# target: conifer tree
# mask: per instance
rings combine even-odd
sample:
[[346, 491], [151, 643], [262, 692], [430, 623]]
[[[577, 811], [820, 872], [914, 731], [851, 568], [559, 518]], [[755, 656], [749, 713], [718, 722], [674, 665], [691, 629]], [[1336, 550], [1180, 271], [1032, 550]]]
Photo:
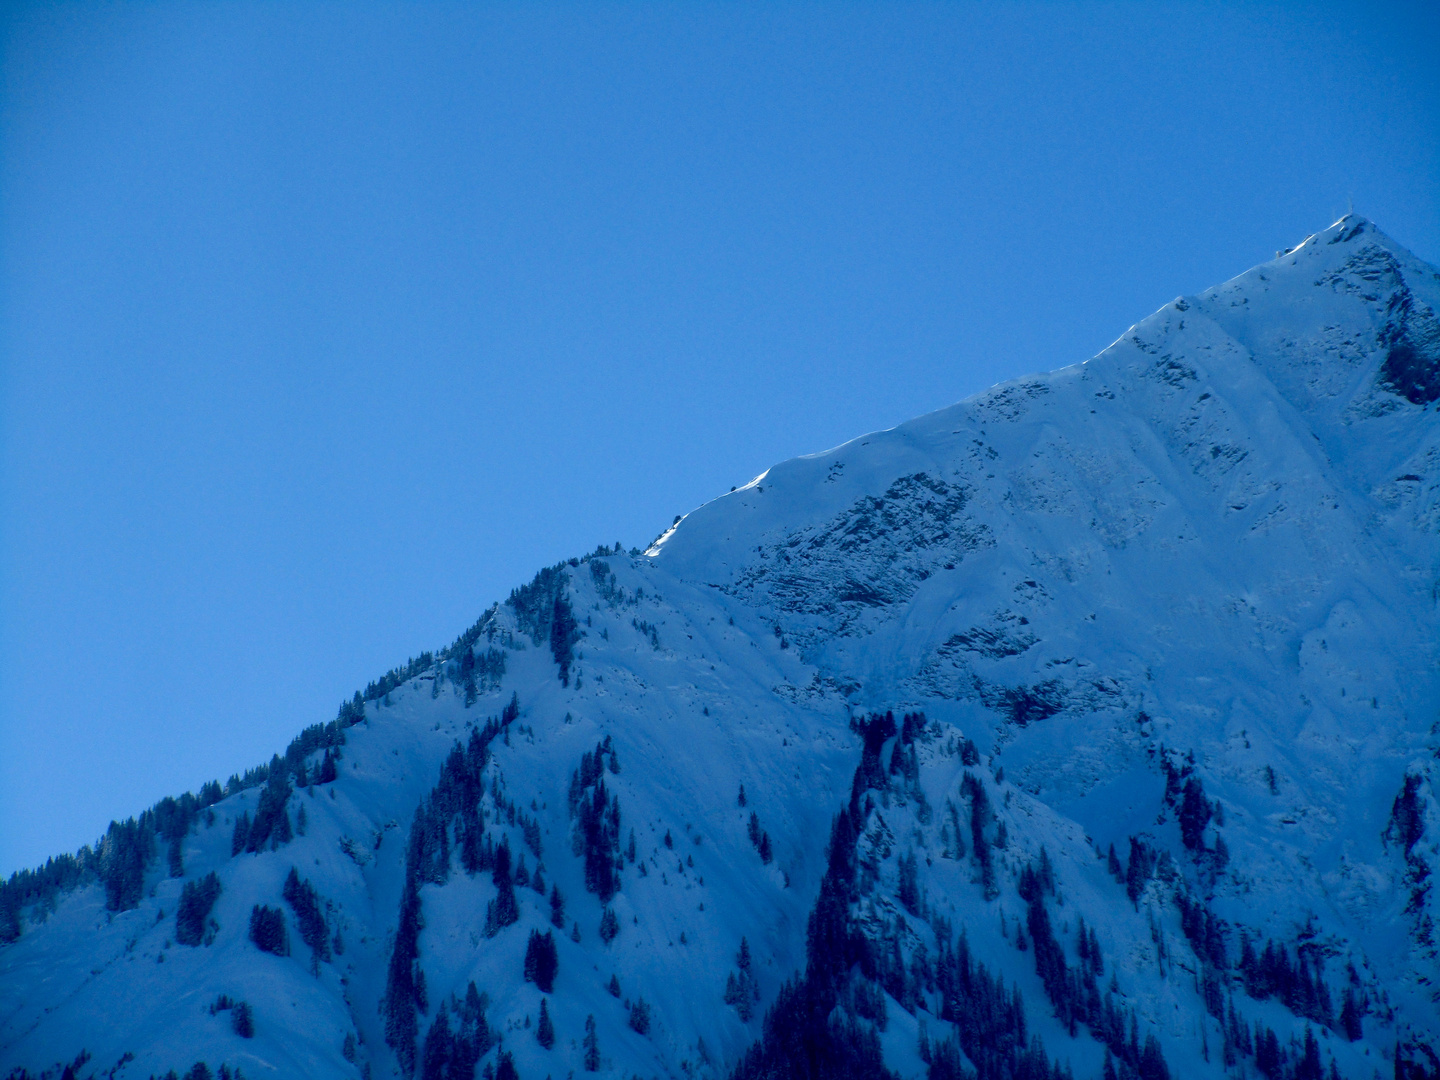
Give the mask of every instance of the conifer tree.
[[651, 1020], [651, 1012], [649, 1004], [641, 997], [637, 997], [630, 1010], [628, 1021], [630, 1028], [642, 1036], [648, 1034]]
[[328, 961], [331, 957], [328, 925], [320, 906], [318, 894], [310, 882], [299, 878], [297, 869], [292, 866], [282, 889], [282, 896], [295, 913], [297, 923], [302, 939], [310, 948], [315, 962]]
[[248, 812], [242, 812], [240, 817], [236, 820], [232, 836], [231, 855], [235, 856], [243, 852], [248, 842], [249, 830], [249, 817]]
[[1187, 849], [1194, 851], [1203, 847], [1203, 832], [1213, 813], [1210, 803], [1204, 795], [1202, 783], [1193, 775], [1186, 780], [1183, 788], [1182, 801], [1178, 816], [1182, 841]]
[[606, 906], [599, 925], [599, 935], [605, 944], [610, 944], [618, 934], [620, 929], [618, 919], [612, 907]]
[[446, 1006], [443, 1002], [439, 1008], [435, 1019], [425, 1040], [421, 1057], [421, 1080], [447, 1080], [449, 1075], [455, 1048]]
[[542, 997], [540, 1006], [539, 1017], [536, 1030], [536, 1038], [538, 1043], [547, 1050], [553, 1047], [555, 1040], [555, 1034], [552, 1021], [549, 1013], [546, 999]]
[[288, 956], [290, 952], [286, 924], [281, 910], [264, 905], [253, 905], [249, 926], [249, 938], [262, 951], [279, 956]]
[[488, 904], [485, 930], [486, 936], [493, 937], [503, 928], [518, 921], [519, 914], [510, 867], [510, 852], [507, 839], [502, 839], [494, 854], [493, 880], [499, 895]]
[[133, 817], [122, 823], [112, 821], [100, 845], [98, 871], [105, 888], [107, 909], [115, 912], [129, 910], [139, 905], [142, 894], [144, 871], [154, 853], [154, 835], [151, 816], [147, 811], [138, 823]]
[[549, 900], [551, 912], [551, 922], [555, 927], [563, 929], [565, 921], [564, 906], [564, 899], [557, 885], [552, 884]]
[[584, 1053], [583, 1060], [584, 1069], [589, 1072], [597, 1072], [600, 1067], [600, 1055], [598, 1045], [597, 1027], [594, 1015], [590, 1014], [586, 1018], [583, 1048]]
[[213, 871], [197, 881], [187, 882], [183, 888], [176, 915], [176, 939], [180, 944], [195, 947], [207, 941], [206, 922], [221, 891], [221, 884], [217, 875]]
[[235, 1002], [232, 1008], [232, 1030], [242, 1038], [253, 1038], [255, 1031], [252, 1008], [247, 1001]]
[[543, 934], [532, 930], [528, 939], [523, 968], [523, 976], [526, 981], [534, 982], [541, 991], [547, 994], [553, 992], [554, 980], [558, 971], [558, 955], [552, 931], [547, 931]]
[[385, 1042], [394, 1050], [406, 1075], [414, 1071], [418, 1025], [416, 1007], [419, 996], [417, 983], [418, 957], [418, 937], [420, 929], [420, 903], [414, 878], [408, 874], [402, 893], [396, 938], [389, 963], [384, 1004], [385, 1020]]

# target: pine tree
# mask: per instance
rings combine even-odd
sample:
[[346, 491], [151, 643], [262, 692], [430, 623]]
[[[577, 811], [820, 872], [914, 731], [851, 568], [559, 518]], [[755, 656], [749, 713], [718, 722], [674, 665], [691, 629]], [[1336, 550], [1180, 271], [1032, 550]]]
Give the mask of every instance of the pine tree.
[[1318, 1044], [1312, 1029], [1307, 1024], [1305, 1032], [1303, 1055], [1294, 1072], [1294, 1080], [1323, 1080], [1324, 1072], [1320, 1061]]
[[536, 1038], [538, 1043], [547, 1050], [553, 1047], [555, 1040], [555, 1034], [552, 1021], [549, 1013], [546, 999], [542, 998], [540, 1006], [539, 1018], [536, 1030]]
[[296, 868], [292, 866], [282, 889], [282, 896], [295, 913], [297, 923], [302, 939], [310, 948], [315, 962], [330, 960], [331, 956], [327, 921], [321, 909], [317, 892], [308, 880], [301, 881]]
[[502, 840], [494, 854], [493, 880], [498, 892], [496, 899], [490, 902], [487, 908], [485, 931], [487, 937], [494, 937], [501, 929], [518, 921], [519, 913], [511, 873], [508, 840]]
[[1178, 816], [1182, 841], [1187, 848], [1193, 851], [1203, 848], [1203, 831], [1208, 824], [1213, 812], [1210, 804], [1204, 795], [1202, 785], [1198, 777], [1192, 776], [1184, 783], [1182, 803]]
[[154, 854], [154, 834], [151, 815], [147, 812], [139, 822], [131, 818], [122, 823], [112, 821], [100, 845], [98, 873], [105, 887], [107, 910], [118, 912], [132, 909], [138, 905], [142, 895], [145, 868]]
[[213, 871], [197, 881], [187, 882], [183, 888], [176, 915], [176, 940], [181, 944], [194, 947], [207, 942], [206, 923], [212, 909], [221, 892], [221, 884], [217, 875]]
[[563, 929], [565, 921], [563, 896], [557, 886], [552, 884], [549, 900], [551, 911], [551, 922], [555, 927]]
[[898, 863], [899, 875], [897, 897], [906, 911], [913, 916], [920, 916], [920, 894], [918, 882], [918, 863], [913, 851], [901, 857]]
[[646, 1035], [649, 1031], [651, 1019], [651, 1012], [650, 1007], [642, 997], [637, 997], [629, 1013], [628, 1023], [631, 1029], [641, 1035]]
[[583, 1047], [584, 1051], [583, 1062], [585, 1071], [592, 1072], [598, 1071], [600, 1066], [600, 1057], [596, 1024], [594, 1014], [589, 1014], [586, 1020]]
[[552, 654], [559, 668], [559, 675], [562, 685], [568, 687], [570, 669], [574, 659], [573, 646], [579, 638], [578, 626], [574, 618], [572, 610], [562, 591], [556, 595], [554, 602], [550, 636]]
[[456, 1008], [457, 1025], [448, 1080], [469, 1080], [473, 1079], [475, 1064], [495, 1045], [496, 1039], [491, 1032], [484, 1014], [488, 1004], [488, 996], [478, 992], [472, 980], [468, 986], [464, 999]]
[[620, 929], [618, 919], [612, 907], [606, 906], [599, 925], [599, 935], [605, 944], [610, 944], [618, 934]]
[[252, 1008], [247, 1002], [241, 1001], [233, 1004], [231, 1017], [233, 1032], [243, 1038], [253, 1038], [255, 1031]]
[[416, 1006], [420, 996], [418, 984], [418, 936], [420, 928], [421, 906], [414, 875], [408, 873], [402, 892], [396, 937], [388, 968], [384, 1002], [385, 1024], [385, 1042], [395, 1051], [405, 1073], [409, 1075], [414, 1070], [418, 1029]]
[[551, 994], [558, 969], [558, 955], [552, 931], [547, 931], [543, 934], [532, 930], [528, 939], [523, 968], [523, 976], [526, 981], [534, 982], [543, 993]]
[[259, 800], [255, 817], [251, 823], [244, 850], [258, 853], [267, 842], [273, 841], [272, 847], [288, 842], [292, 837], [291, 827], [286, 807], [292, 791], [288, 766], [276, 754], [268, 767], [268, 778]]
[[1142, 1080], [1170, 1080], [1170, 1073], [1155, 1035], [1151, 1034], [1147, 1037], [1141, 1053], [1138, 1072]]
[[280, 956], [286, 956], [290, 954], [287, 929], [282, 911], [265, 905], [253, 905], [249, 925], [249, 938], [261, 951]]
[[446, 1080], [449, 1075], [455, 1048], [446, 1006], [442, 1003], [425, 1041], [421, 1057], [422, 1066], [421, 1075], [422, 1080]]
[[1348, 1041], [1354, 1042], [1359, 1040], [1363, 1035], [1362, 1012], [1359, 1001], [1352, 987], [1347, 986], [1340, 1016], [1340, 1025]]
[[736, 1008], [737, 1014], [743, 1022], [748, 1022], [753, 1014], [753, 1006], [759, 999], [759, 992], [753, 976], [753, 964], [747, 939], [743, 937], [735, 960], [740, 973], [731, 972], [727, 978], [724, 1001]]

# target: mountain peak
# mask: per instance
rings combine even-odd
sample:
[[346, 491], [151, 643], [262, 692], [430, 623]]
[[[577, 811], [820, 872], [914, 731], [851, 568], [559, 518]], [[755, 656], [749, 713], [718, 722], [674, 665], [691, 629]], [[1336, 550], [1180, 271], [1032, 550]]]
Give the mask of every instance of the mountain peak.
[[1089, 362], [1014, 380], [900, 426], [783, 463], [675, 522], [643, 557], [608, 549], [543, 570], [443, 651], [392, 671], [262, 769], [114, 825], [100, 847], [0, 891], [0, 1061], [0, 1071], [87, 1061], [123, 1080], [206, 1062], [306, 1076], [658, 1075], [713, 1079], [792, 1074], [797, 1045], [835, 1075], [1012, 1077], [1018, 1075], [1133, 1076], [1306, 1078], [1432, 1075], [1440, 1029], [1437, 1005], [1440, 834], [1440, 410], [1433, 409], [1440, 275], [1352, 214], [1273, 261], [1146, 317]]

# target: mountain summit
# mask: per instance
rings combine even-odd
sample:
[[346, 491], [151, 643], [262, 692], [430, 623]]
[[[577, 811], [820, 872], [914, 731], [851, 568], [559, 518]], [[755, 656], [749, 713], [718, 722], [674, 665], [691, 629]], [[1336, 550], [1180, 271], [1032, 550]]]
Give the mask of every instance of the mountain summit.
[[1440, 976], [1433, 881], [1440, 845], [1440, 273], [1353, 214], [1233, 281], [1164, 306], [1087, 363], [1003, 384], [955, 406], [776, 467], [678, 521], [645, 552], [606, 548], [542, 571], [443, 650], [394, 669], [263, 766], [114, 825], [95, 847], [10, 879], [0, 908], [0, 1065], [16, 1076], [183, 1076], [662, 1077], [1267, 1077], [1271, 1080], [1440, 1076]]

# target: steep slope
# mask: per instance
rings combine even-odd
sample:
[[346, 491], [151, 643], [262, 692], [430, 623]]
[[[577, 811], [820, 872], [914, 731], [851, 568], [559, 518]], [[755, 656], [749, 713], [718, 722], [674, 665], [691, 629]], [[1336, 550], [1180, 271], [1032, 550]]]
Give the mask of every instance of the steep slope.
[[[1015, 382], [894, 429], [783, 464], [684, 518], [643, 554], [606, 550], [543, 572], [444, 652], [394, 673], [265, 773], [202, 797], [193, 814], [150, 816], [76, 862], [73, 889], [8, 888], [21, 934], [0, 950], [0, 1067], [39, 1070], [91, 1054], [75, 1075], [146, 1076], [204, 1061], [249, 1075], [467, 1075], [508, 1061], [522, 1075], [792, 1075], [801, 1070], [910, 1076], [1193, 1075], [1440, 1075], [1440, 966], [1434, 946], [1440, 626], [1440, 275], [1361, 219], [1349, 217], [1235, 281], [1166, 306], [1086, 364]], [[199, 934], [176, 921], [177, 904], [213, 870], [222, 889]], [[257, 904], [282, 912], [290, 955], [261, 952], [247, 931]], [[547, 931], [559, 966], [550, 992], [533, 959]], [[231, 855], [240, 817], [269, 822], [259, 839]], [[253, 1036], [239, 1034], [223, 994], [253, 1011]], [[536, 1039], [542, 998], [555, 1041]], [[541, 863], [545, 892], [525, 884]]]

